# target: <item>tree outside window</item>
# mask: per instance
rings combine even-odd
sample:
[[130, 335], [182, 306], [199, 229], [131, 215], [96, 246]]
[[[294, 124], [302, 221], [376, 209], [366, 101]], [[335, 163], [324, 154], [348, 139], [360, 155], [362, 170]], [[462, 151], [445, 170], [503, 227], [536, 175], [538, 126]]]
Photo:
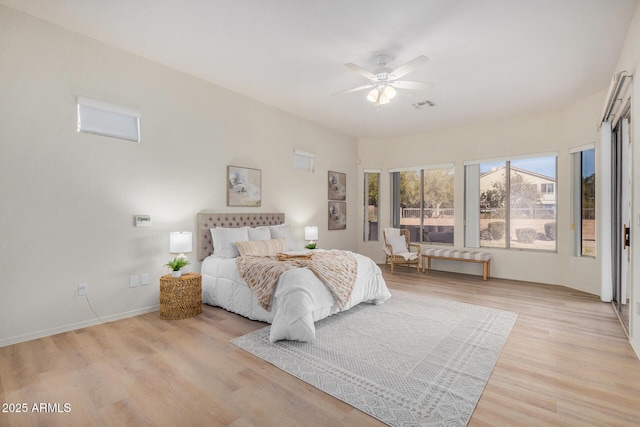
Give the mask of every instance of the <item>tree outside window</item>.
[[412, 241], [421, 242], [430, 242], [448, 244], [453, 244], [454, 228], [454, 167], [440, 167], [392, 172], [393, 210], [394, 227], [410, 229]]

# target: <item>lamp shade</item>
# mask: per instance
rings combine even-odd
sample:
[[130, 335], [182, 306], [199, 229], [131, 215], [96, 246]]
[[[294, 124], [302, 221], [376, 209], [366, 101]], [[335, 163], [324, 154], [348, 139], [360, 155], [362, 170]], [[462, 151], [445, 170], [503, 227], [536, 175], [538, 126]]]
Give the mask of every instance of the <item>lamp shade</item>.
[[170, 253], [185, 253], [192, 252], [192, 232], [170, 232]]
[[305, 240], [312, 241], [314, 241], [318, 239], [318, 227], [316, 226], [306, 226], [305, 229]]
[[374, 88], [368, 93], [367, 98], [370, 102], [375, 103], [378, 99], [380, 93], [379, 92], [378, 88]]
[[396, 94], [396, 91], [392, 86], [388, 85], [386, 87], [385, 85], [384, 92], [385, 96], [390, 100], [394, 98]]

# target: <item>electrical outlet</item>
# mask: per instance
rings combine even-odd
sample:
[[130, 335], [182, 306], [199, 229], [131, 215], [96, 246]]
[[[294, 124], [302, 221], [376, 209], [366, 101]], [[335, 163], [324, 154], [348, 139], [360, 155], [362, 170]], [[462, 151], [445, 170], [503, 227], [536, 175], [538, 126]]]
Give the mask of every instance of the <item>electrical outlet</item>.
[[77, 294], [78, 296], [82, 296], [87, 294], [87, 286], [89, 286], [85, 283], [81, 283], [83, 284], [79, 284], [77, 290]]
[[138, 276], [136, 275], [132, 276], [130, 276], [129, 283], [129, 287], [137, 287], [138, 285]]
[[141, 277], [141, 282], [140, 284], [144, 286], [149, 284], [150, 280], [149, 274], [143, 274], [139, 277]]

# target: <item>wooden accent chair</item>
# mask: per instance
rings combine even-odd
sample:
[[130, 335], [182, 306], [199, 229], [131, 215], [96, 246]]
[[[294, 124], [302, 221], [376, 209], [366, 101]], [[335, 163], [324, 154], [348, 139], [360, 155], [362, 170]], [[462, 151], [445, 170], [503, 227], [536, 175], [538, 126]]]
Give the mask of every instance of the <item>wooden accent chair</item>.
[[384, 248], [386, 256], [385, 265], [391, 265], [391, 272], [394, 273], [395, 265], [405, 265], [410, 268], [415, 266], [417, 273], [419, 270], [421, 248], [419, 244], [411, 243], [409, 230], [404, 229], [387, 228], [383, 230]]

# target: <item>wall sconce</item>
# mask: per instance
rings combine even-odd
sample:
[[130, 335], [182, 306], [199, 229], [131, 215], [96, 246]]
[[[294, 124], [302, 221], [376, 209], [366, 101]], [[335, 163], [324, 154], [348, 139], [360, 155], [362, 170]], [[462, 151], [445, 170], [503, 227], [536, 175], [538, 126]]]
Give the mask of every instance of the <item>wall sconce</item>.
[[189, 253], [192, 252], [192, 232], [171, 232], [170, 235], [170, 250], [169, 248], [170, 253], [176, 253], [180, 254], [175, 258], [182, 258], [186, 259], [185, 253]]
[[315, 249], [316, 247], [316, 242], [318, 239], [318, 227], [316, 226], [306, 226], [305, 229], [305, 240], [309, 241], [309, 242], [305, 247], [305, 248], [310, 249]]

